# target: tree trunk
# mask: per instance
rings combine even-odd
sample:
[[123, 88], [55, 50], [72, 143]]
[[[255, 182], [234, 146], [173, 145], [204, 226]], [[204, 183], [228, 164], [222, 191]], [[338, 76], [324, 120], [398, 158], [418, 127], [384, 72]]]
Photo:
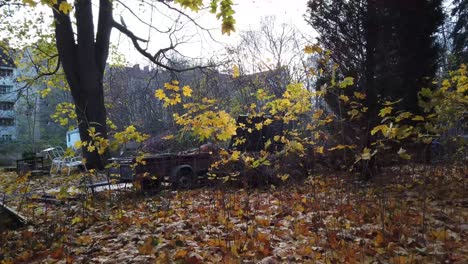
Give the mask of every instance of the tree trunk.
[[[100, 88], [101, 93], [91, 96], [86, 94], [85, 91], [80, 91], [73, 96], [76, 108], [76, 113], [78, 118], [80, 137], [82, 142], [93, 142], [93, 140], [90, 136], [88, 130], [92, 127], [96, 130], [97, 136], [106, 139], [108, 139], [106, 123], [106, 112], [104, 102], [104, 96]], [[103, 155], [99, 155], [97, 149], [91, 152], [89, 151], [87, 147], [83, 147], [83, 157], [85, 158], [87, 167], [90, 168], [103, 169], [106, 163], [108, 156], [107, 150]]]
[[375, 58], [375, 54], [377, 43], [377, 39], [378, 29], [377, 27], [376, 0], [367, 0], [367, 14], [363, 14], [366, 16], [364, 20], [365, 22], [364, 26], [366, 43], [365, 44], [365, 50], [366, 54], [365, 61], [365, 68], [364, 85], [367, 95], [367, 100], [366, 104], [368, 108], [368, 112], [367, 116], [368, 120], [368, 124], [371, 129], [375, 126], [377, 117], [377, 93], [375, 85], [375, 65], [376, 67]]
[[[65, 75], [73, 97], [78, 121], [81, 140], [88, 143], [93, 141], [89, 134], [89, 129], [94, 127], [98, 137], [107, 139], [106, 116], [106, 112], [104, 102], [103, 79], [104, 70], [108, 55], [109, 41], [112, 25], [112, 3], [108, 0], [100, 0], [99, 15], [97, 31], [96, 36], [94, 33], [94, 27], [91, 0], [84, 0], [76, 1], [75, 5], [76, 25], [76, 40], [71, 21], [69, 15], [59, 11], [59, 6], [65, 0], [59, 0], [52, 10], [54, 14], [55, 22], [56, 45]], [[99, 155], [96, 148], [93, 150], [83, 146], [83, 155], [86, 160], [86, 164], [88, 168], [103, 169], [107, 160], [107, 150], [103, 155]]]

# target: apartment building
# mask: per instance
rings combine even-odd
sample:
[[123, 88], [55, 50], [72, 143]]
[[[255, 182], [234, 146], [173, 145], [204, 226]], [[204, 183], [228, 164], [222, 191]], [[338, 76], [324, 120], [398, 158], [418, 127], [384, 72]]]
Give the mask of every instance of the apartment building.
[[16, 140], [17, 136], [16, 115], [15, 108], [15, 104], [17, 97], [16, 73], [16, 69], [14, 64], [10, 56], [0, 47], [0, 142], [11, 141]]

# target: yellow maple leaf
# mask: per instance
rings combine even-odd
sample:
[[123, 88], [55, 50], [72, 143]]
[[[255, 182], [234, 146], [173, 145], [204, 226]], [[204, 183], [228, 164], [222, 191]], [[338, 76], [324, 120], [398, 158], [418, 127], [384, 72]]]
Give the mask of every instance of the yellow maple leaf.
[[240, 76], [240, 73], [238, 65], [234, 65], [233, 68], [233, 78], [236, 78]]
[[354, 96], [358, 99], [365, 99], [366, 98], [366, 94], [357, 92], [354, 92]]
[[371, 135], [375, 135], [375, 134], [380, 131], [383, 133], [381, 134], [386, 134], [386, 131], [389, 129], [387, 125], [379, 125], [375, 127], [371, 130]]
[[191, 97], [192, 91], [192, 89], [187, 85], [185, 86], [183, 86], [182, 91], [183, 95], [187, 97]]
[[370, 160], [371, 156], [370, 149], [366, 147], [366, 149], [365, 147], [361, 155], [361, 159], [364, 160]]
[[36, 2], [35, 2], [32, 0], [23, 0], [22, 2], [25, 4], [30, 5], [28, 6], [35, 7], [37, 5]]
[[324, 147], [322, 146], [318, 147], [316, 147], [315, 150], [316, 153], [323, 154], [324, 152]]
[[240, 156], [240, 151], [233, 151], [232, 155], [231, 156], [231, 160], [235, 161], [239, 160]]
[[407, 154], [405, 149], [404, 149], [400, 147], [400, 148], [397, 154], [402, 158], [407, 160], [411, 159], [411, 155]]
[[155, 97], [161, 100], [164, 100], [162, 99], [166, 98], [166, 96], [163, 90], [162, 89], [158, 89], [157, 91], [156, 89], [155, 96]]
[[87, 149], [89, 153], [90, 152], [94, 152], [96, 148], [94, 145], [88, 145]]
[[306, 54], [310, 54], [314, 52], [314, 49], [310, 46], [308, 45], [304, 47], [304, 51]]
[[65, 14], [67, 14], [71, 11], [72, 7], [70, 4], [64, 1], [60, 3], [59, 7], [59, 11], [61, 11]]
[[315, 111], [313, 115], [313, 119], [319, 119], [321, 115], [322, 115], [324, 111], [322, 109], [318, 109], [320, 110]]
[[383, 117], [387, 115], [387, 114], [391, 114], [391, 113], [393, 109], [393, 107], [389, 106], [387, 107], [385, 107], [380, 110], [379, 115], [379, 116]]
[[344, 102], [347, 103], [349, 101], [349, 97], [345, 95], [340, 95], [339, 98], [340, 99]]
[[175, 137], [174, 136], [174, 135], [169, 135], [165, 136], [161, 138], [165, 140], [169, 140]]

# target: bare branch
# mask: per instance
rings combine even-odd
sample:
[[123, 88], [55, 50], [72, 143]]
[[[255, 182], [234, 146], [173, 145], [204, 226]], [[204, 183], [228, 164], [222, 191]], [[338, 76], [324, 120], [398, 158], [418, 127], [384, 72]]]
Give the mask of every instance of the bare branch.
[[175, 48], [178, 44], [175, 45], [171, 43], [169, 47], [161, 49], [153, 55], [148, 52], [140, 46], [139, 42], [145, 42], [147, 41], [138, 37], [124, 25], [120, 24], [113, 20], [113, 26], [118, 30], [130, 38], [134, 46], [138, 52], [148, 59], [153, 63], [167, 70], [175, 72], [181, 72], [212, 67], [215, 67], [215, 65], [203, 66], [197, 66], [180, 69], [168, 66], [161, 62], [161, 56], [167, 59], [166, 52], [170, 51], [175, 50]]
[[[124, 5], [123, 1], [118, 0], [117, 2], [123, 6], [126, 9], [138, 20], [142, 23], [149, 27], [150, 28], [155, 30], [160, 33], [169, 33], [172, 29], [173, 28], [168, 28], [168, 29], [164, 31], [157, 28], [152, 25], [153, 24], [148, 23], [141, 19], [141, 17], [133, 11], [133, 9], [129, 7], [125, 4]], [[152, 4], [151, 7], [153, 7]]]

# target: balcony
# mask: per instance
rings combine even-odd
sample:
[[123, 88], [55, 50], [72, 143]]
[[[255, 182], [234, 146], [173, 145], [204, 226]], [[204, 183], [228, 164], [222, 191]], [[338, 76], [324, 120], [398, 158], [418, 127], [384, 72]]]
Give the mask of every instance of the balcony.
[[15, 92], [11, 92], [9, 93], [0, 93], [0, 102], [15, 102], [17, 99], [17, 93]]
[[16, 113], [15, 110], [0, 110], [0, 118], [14, 118], [16, 117]]

